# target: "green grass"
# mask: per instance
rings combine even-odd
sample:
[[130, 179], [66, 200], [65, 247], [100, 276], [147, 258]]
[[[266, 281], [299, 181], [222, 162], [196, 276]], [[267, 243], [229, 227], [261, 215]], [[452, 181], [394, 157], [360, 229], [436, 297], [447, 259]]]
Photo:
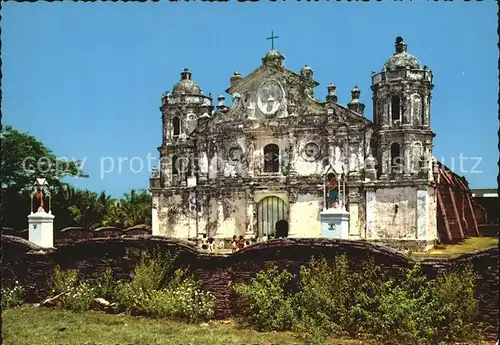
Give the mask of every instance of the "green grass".
[[454, 244], [448, 244], [440, 245], [432, 249], [427, 252], [413, 252], [412, 255], [414, 257], [423, 258], [428, 257], [433, 258], [437, 258], [441, 257], [445, 258], [467, 253], [471, 252], [476, 250], [485, 249], [498, 246], [498, 237], [473, 237], [463, 240], [465, 241]]
[[[30, 305], [24, 305], [17, 308], [2, 311], [3, 327], [3, 345], [25, 344], [135, 344], [228, 344], [304, 344], [304, 342], [291, 332], [258, 332], [253, 330], [238, 328], [233, 321], [229, 323], [222, 323], [214, 320], [207, 325], [189, 324], [162, 319], [153, 319], [141, 318], [124, 315], [109, 315], [101, 312], [93, 311], [82, 313], [75, 313], [61, 309], [35, 308]], [[325, 344], [366, 344], [367, 342], [353, 341], [329, 338]]]

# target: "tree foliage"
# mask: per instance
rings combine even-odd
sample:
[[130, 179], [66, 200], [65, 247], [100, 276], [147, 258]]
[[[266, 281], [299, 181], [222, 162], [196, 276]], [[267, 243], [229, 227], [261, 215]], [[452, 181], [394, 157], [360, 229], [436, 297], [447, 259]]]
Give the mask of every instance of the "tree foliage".
[[19, 191], [24, 191], [30, 188], [34, 180], [41, 177], [46, 178], [49, 183], [53, 186], [61, 185], [63, 177], [70, 176], [88, 177], [80, 168], [80, 161], [65, 161], [58, 158], [48, 148], [34, 137], [26, 133], [22, 133], [9, 126], [7, 126], [0, 131], [1, 139], [1, 147], [0, 147], [2, 179], [2, 188], [7, 188]]
[[67, 227], [76, 226], [92, 229], [102, 226], [113, 226], [124, 228], [140, 225], [150, 226], [151, 222], [151, 194], [146, 190], [132, 190], [120, 199], [114, 199], [104, 192], [98, 193], [93, 191], [76, 189], [71, 184], [63, 182], [64, 177], [70, 176], [89, 177], [80, 169], [80, 162], [65, 162], [55, 156], [46, 146], [31, 135], [20, 132], [8, 126], [1, 130], [2, 211], [2, 226], [22, 230], [27, 228], [27, 216], [32, 208], [37, 209], [39, 201], [35, 199], [32, 206], [31, 193], [31, 187], [36, 178], [45, 177], [51, 186], [52, 201], [51, 210], [56, 216], [54, 220], [54, 227], [56, 231]]

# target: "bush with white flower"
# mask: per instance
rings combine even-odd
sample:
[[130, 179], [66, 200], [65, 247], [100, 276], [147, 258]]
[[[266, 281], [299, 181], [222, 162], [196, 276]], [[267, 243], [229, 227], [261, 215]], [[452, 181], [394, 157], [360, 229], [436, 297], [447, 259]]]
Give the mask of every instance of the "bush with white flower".
[[77, 312], [87, 311], [91, 309], [93, 301], [97, 296], [96, 289], [86, 282], [83, 282], [72, 289], [66, 294], [61, 298], [61, 303], [63, 308]]
[[2, 288], [1, 304], [2, 310], [15, 307], [21, 305], [24, 301], [25, 294], [25, 290], [23, 286], [19, 285], [19, 281], [16, 281], [14, 287]]

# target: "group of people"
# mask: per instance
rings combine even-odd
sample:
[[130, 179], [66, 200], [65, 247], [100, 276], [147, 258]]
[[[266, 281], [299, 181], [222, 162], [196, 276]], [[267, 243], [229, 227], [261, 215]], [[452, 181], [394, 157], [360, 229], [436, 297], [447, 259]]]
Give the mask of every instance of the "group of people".
[[[242, 234], [238, 237], [234, 234], [232, 241], [232, 252], [235, 252], [248, 246], [253, 243], [260, 242], [266, 242], [270, 238], [275, 238], [274, 234], [270, 234], [269, 236], [265, 235], [261, 238], [257, 238], [252, 240], [246, 240]], [[209, 239], [206, 234], [203, 234], [201, 241], [199, 244], [201, 248], [210, 252], [215, 252], [215, 239], [211, 237]], [[223, 243], [220, 244], [223, 245]]]
[[238, 239], [236, 235], [233, 236], [232, 245], [232, 252], [236, 252], [238, 250], [242, 249], [247, 246], [251, 244], [250, 243], [247, 239], [247, 242], [241, 234]]

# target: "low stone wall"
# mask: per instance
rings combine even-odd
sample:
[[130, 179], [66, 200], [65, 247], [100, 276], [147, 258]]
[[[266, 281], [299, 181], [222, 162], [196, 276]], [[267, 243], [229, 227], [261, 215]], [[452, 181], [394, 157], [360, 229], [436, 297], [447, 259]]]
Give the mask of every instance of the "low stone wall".
[[[50, 250], [44, 250], [25, 240], [11, 236], [2, 236], [4, 253], [2, 269], [3, 285], [11, 285], [16, 279], [28, 288], [30, 301], [40, 300], [48, 295], [46, 280], [55, 266], [59, 265], [63, 268], [77, 268], [84, 279], [92, 279], [101, 274], [107, 267], [111, 267], [115, 278], [128, 280], [132, 269], [139, 259], [143, 251], [152, 252], [156, 250], [162, 252], [174, 250], [178, 253], [176, 267], [187, 266], [202, 283], [205, 290], [210, 291], [216, 296], [216, 318], [227, 318], [235, 315], [243, 306], [233, 291], [231, 285], [250, 282], [257, 272], [271, 265], [276, 265], [293, 273], [298, 273], [301, 265], [306, 264], [313, 256], [331, 258], [344, 253], [355, 269], [359, 269], [370, 256], [386, 275], [393, 276], [399, 274], [401, 268], [411, 266], [414, 262], [396, 250], [362, 241], [329, 240], [323, 239], [295, 239], [273, 240], [247, 247], [233, 254], [225, 255], [215, 255], [199, 252], [195, 246], [188, 243], [161, 237], [145, 236], [126, 238], [90, 239], [72, 243]], [[440, 270], [448, 268], [453, 265], [469, 262], [474, 266], [479, 275], [477, 293], [480, 303], [482, 321], [488, 325], [488, 334], [495, 334], [498, 327], [498, 247], [450, 259], [430, 260], [421, 260], [422, 266], [427, 275], [431, 278]]]

